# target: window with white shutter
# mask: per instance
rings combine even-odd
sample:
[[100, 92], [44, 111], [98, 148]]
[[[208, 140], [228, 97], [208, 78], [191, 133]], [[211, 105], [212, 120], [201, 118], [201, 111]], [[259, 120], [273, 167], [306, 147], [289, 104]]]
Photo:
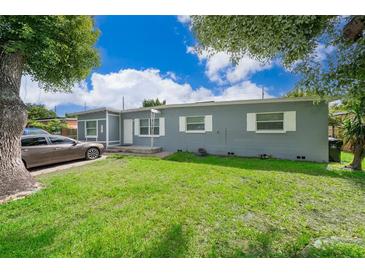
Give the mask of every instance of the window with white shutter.
[[160, 136], [165, 136], [165, 119], [164, 117], [160, 117], [159, 120], [159, 128]]
[[180, 116], [179, 119], [179, 131], [181, 132], [185, 132], [186, 130], [186, 117], [184, 116]]

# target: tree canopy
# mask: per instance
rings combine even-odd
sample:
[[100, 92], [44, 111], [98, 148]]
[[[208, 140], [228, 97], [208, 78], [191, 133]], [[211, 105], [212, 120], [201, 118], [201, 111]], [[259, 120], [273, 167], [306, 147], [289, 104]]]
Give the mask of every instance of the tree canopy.
[[[204, 49], [211, 52], [224, 51], [231, 54], [233, 60], [237, 60], [246, 54], [253, 58], [263, 62], [275, 59], [281, 60], [283, 65], [302, 76], [295, 89], [304, 90], [306, 94], [317, 94], [322, 97], [329, 96], [345, 96], [352, 99], [364, 96], [365, 80], [365, 40], [363, 35], [365, 16], [230, 16], [193, 16], [192, 23], [193, 30], [198, 40], [200, 49]], [[318, 55], [318, 47], [332, 50], [332, 54], [327, 54], [325, 63]], [[300, 93], [292, 93], [297, 97]]]
[[21, 55], [23, 63], [23, 74], [30, 74], [35, 81], [39, 81], [43, 88], [53, 91], [69, 91], [75, 83], [86, 78], [92, 68], [99, 64], [99, 57], [94, 45], [99, 35], [99, 31], [95, 29], [92, 17], [88, 16], [0, 16], [0, 53], [6, 54], [15, 53]]
[[47, 109], [44, 105], [40, 104], [32, 104], [28, 103], [27, 105], [26, 103], [28, 115], [28, 119], [32, 120], [41, 119], [52, 118], [56, 118], [56, 113], [52, 110]]
[[142, 104], [144, 108], [145, 107], [151, 107], [155, 106], [166, 105], [166, 100], [161, 101], [157, 98], [156, 100], [152, 99], [145, 99]]
[[336, 16], [193, 16], [192, 24], [194, 33], [200, 43], [206, 50], [225, 51], [232, 54], [233, 59], [238, 58], [245, 54], [247, 54], [261, 61], [266, 61], [280, 56], [283, 60], [285, 65], [290, 65], [296, 61], [305, 57], [313, 51], [317, 45], [318, 37], [328, 30], [332, 30], [336, 22]]

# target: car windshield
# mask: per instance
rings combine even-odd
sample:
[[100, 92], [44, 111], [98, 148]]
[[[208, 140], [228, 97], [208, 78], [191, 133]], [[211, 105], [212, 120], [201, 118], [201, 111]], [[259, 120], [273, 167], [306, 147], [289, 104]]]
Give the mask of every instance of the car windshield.
[[45, 134], [49, 135], [50, 134], [46, 131], [39, 128], [25, 128], [23, 132], [23, 135], [30, 135]]

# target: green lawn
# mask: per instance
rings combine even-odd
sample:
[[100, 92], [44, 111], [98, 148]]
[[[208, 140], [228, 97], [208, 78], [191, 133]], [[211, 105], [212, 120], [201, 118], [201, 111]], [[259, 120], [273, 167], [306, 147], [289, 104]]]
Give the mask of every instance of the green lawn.
[[45, 188], [30, 197], [0, 205], [0, 257], [302, 257], [365, 257], [365, 173], [357, 173], [340, 169], [340, 165], [334, 165], [278, 160], [266, 160], [215, 156], [199, 157], [186, 153], [177, 153], [164, 160], [154, 158], [113, 156], [89, 165], [39, 177]]

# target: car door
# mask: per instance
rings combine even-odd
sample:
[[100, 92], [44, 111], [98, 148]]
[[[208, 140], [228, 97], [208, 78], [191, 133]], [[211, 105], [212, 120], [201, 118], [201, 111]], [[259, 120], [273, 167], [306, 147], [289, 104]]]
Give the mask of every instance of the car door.
[[50, 164], [54, 162], [53, 151], [49, 145], [45, 136], [26, 136], [28, 137], [23, 137], [21, 141], [22, 145], [21, 149], [22, 159], [25, 161], [28, 168], [44, 165]]
[[83, 158], [84, 156], [84, 152], [81, 145], [73, 139], [61, 136], [49, 136], [48, 138], [50, 142], [50, 145], [54, 151], [55, 159], [59, 162], [68, 161]]

